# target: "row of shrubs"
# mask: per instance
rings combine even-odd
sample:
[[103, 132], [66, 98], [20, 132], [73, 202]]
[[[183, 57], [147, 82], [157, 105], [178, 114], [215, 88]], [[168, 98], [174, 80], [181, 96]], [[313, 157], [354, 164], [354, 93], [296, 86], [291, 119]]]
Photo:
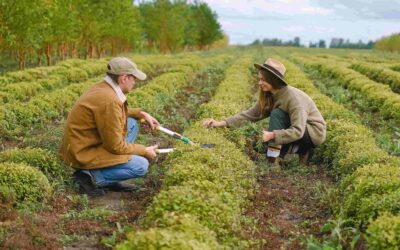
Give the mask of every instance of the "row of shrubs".
[[396, 71], [400, 72], [400, 64], [397, 64], [393, 66], [390, 68]]
[[[78, 83], [99, 76], [104, 75], [107, 63], [111, 58], [105, 58], [96, 60], [89, 60], [71, 59], [60, 63], [56, 66], [47, 67], [32, 69], [10, 73], [9, 77], [10, 83], [4, 86], [0, 86], [0, 104], [22, 101], [26, 102], [35, 96], [41, 93], [46, 92], [65, 87], [73, 83]], [[165, 72], [171, 67], [182, 64], [188, 61], [188, 58], [173, 58], [169, 56], [154, 56], [133, 56], [134, 60], [144, 72], [151, 76], [155, 76]], [[197, 57], [193, 56], [189, 57], [193, 59]], [[22, 78], [27, 80], [20, 81]]]
[[[50, 197], [52, 188], [49, 182], [54, 183], [63, 182], [63, 179], [69, 171], [56, 157], [54, 153], [43, 149], [33, 148], [17, 149], [17, 148], [0, 152], [0, 165], [1, 171], [7, 172], [7, 174], [0, 174], [0, 186], [6, 186], [15, 192], [17, 201], [22, 204], [29, 202], [36, 202], [46, 200]], [[143, 106], [143, 103], [153, 103], [155, 96], [173, 94], [189, 82], [187, 80], [192, 78], [196, 71], [201, 69], [202, 64], [197, 60], [189, 60], [185, 59], [185, 65], [178, 66], [171, 70], [177, 72], [167, 73], [155, 78], [152, 83], [143, 87], [145, 89], [140, 89], [140, 93], [149, 96], [149, 99], [135, 100], [135, 93], [128, 98], [134, 100], [133, 106]], [[204, 65], [226, 64], [228, 57], [224, 56], [220, 56], [213, 59], [204, 60]], [[71, 105], [84, 89], [83, 88], [71, 95]], [[94, 83], [82, 84], [87, 87]], [[150, 88], [151, 84], [155, 86]], [[68, 104], [66, 108], [71, 107]]]
[[[106, 64], [111, 58], [102, 58], [100, 59], [70, 59], [60, 62], [53, 66], [39, 67], [19, 71], [9, 72], [0, 77], [0, 87], [11, 85], [23, 82], [33, 82], [50, 77], [53, 75], [59, 75], [63, 81], [66, 79], [72, 81], [75, 77], [75, 80], [83, 80], [79, 78], [76, 78], [74, 74], [69, 74], [64, 70], [77, 68], [82, 69], [90, 76], [94, 76], [105, 72]], [[167, 66], [175, 60], [185, 58], [183, 55], [176, 56], [168, 55], [132, 55], [127, 57], [134, 58], [134, 62], [138, 64], [145, 72], [157, 70], [163, 70], [163, 65]], [[98, 64], [103, 68], [92, 67], [94, 64]], [[60, 74], [65, 72], [67, 74]]]
[[183, 64], [170, 68], [167, 73], [163, 74], [162, 77], [151, 83], [153, 84], [148, 84], [135, 91], [130, 95], [128, 97], [129, 104], [134, 107], [137, 106], [145, 110], [151, 110], [152, 113], [161, 113], [164, 108], [164, 105], [160, 105], [163, 100], [173, 98], [177, 93], [181, 91], [183, 87], [193, 80], [197, 75], [197, 73], [202, 71], [207, 67], [218, 67], [218, 65], [226, 65], [231, 61], [232, 57], [227, 55], [222, 54], [199, 60], [188, 60]]
[[[283, 61], [288, 69], [287, 78], [288, 82], [308, 93], [315, 101], [327, 122], [327, 141], [317, 149], [317, 158], [333, 169], [339, 178], [338, 191], [342, 199], [333, 204], [333, 209], [337, 214], [353, 221], [354, 225], [366, 232], [367, 245], [372, 249], [396, 249], [400, 244], [400, 238], [388, 236], [394, 235], [400, 224], [388, 226], [387, 217], [394, 218], [393, 223], [400, 223], [397, 215], [400, 210], [400, 167], [400, 158], [388, 155], [385, 151], [377, 147], [371, 131], [361, 124], [356, 115], [320, 93], [309, 78], [298, 68], [288, 61]], [[304, 61], [296, 56], [296, 61], [301, 63]]]
[[387, 68], [383, 67], [376, 63], [373, 64], [369, 63], [356, 63], [351, 65], [351, 68], [365, 75], [371, 79], [375, 81], [389, 85], [393, 92], [400, 93], [400, 72], [398, 72], [394, 71], [389, 68]]
[[369, 102], [370, 106], [377, 110], [386, 118], [393, 119], [398, 123], [400, 123], [400, 95], [393, 92], [389, 86], [381, 84], [371, 80], [367, 77], [353, 70], [346, 67], [348, 63], [336, 62], [333, 66], [331, 61], [313, 57], [299, 56], [296, 58], [301, 61], [307, 67], [311, 67], [317, 69], [322, 75], [335, 78], [342, 86], [351, 90], [357, 91]]
[[[65, 88], [36, 96], [26, 103], [12, 103], [0, 106], [0, 134], [5, 138], [9, 138], [15, 136], [21, 136], [30, 133], [36, 128], [41, 128], [48, 124], [58, 120], [62, 120], [80, 95], [95, 83], [101, 81], [103, 76], [99, 77], [93, 78], [83, 82], [71, 84]], [[181, 65], [175, 66], [177, 73], [166, 73], [156, 77], [153, 79], [151, 84], [159, 82], [179, 83], [184, 78], [190, 77], [193, 73], [192, 67], [197, 67], [199, 59], [196, 56], [188, 59], [183, 59], [178, 63], [184, 63], [185, 67]], [[135, 93], [133, 93], [131, 99], [134, 99]]]
[[34, 96], [40, 93], [63, 87], [73, 82], [83, 81], [99, 75], [104, 72], [104, 68], [107, 60], [97, 60], [95, 61], [87, 62], [87, 64], [76, 67], [53, 66], [55, 69], [51, 71], [46, 75], [41, 78], [36, 79], [38, 76], [28, 80], [15, 83], [0, 87], [0, 104], [27, 101]]
[[[197, 143], [215, 143], [215, 147], [211, 149], [202, 149], [198, 145], [192, 146], [184, 144], [177, 145], [177, 151], [172, 154], [166, 164], [167, 170], [162, 189], [148, 209], [143, 222], [143, 226], [148, 229], [128, 233], [126, 241], [118, 245], [116, 249], [221, 249], [230, 248], [243, 249], [248, 247], [247, 243], [241, 240], [243, 217], [242, 219], [243, 210], [252, 194], [255, 183], [254, 166], [245, 154], [224, 136], [226, 129], [205, 130], [199, 120], [184, 134]], [[208, 116], [219, 118], [231, 115], [245, 108], [250, 103], [244, 103], [250, 90], [249, 81], [249, 70], [242, 65], [250, 65], [252, 58], [246, 55], [236, 62], [226, 70], [225, 78], [218, 87], [215, 95], [210, 102], [201, 106], [199, 111], [200, 119]]]

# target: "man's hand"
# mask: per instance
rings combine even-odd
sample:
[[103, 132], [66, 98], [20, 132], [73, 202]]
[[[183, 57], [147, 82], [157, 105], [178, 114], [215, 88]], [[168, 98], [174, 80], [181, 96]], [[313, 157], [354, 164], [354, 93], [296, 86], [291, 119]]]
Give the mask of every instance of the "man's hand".
[[150, 126], [152, 130], [157, 129], [155, 128], [161, 124], [156, 120], [156, 119], [146, 112], [142, 111], [140, 113], [145, 120]]
[[158, 145], [154, 145], [152, 146], [146, 147], [145, 157], [149, 160], [151, 161], [155, 159], [156, 157], [156, 153], [155, 151], [158, 147]]
[[218, 121], [211, 118], [208, 118], [204, 120], [202, 124], [203, 126], [203, 127], [207, 128], [222, 127], [226, 127], [227, 125], [226, 121]]
[[264, 131], [263, 130], [262, 140], [265, 142], [267, 142], [275, 138], [275, 136], [274, 132]]

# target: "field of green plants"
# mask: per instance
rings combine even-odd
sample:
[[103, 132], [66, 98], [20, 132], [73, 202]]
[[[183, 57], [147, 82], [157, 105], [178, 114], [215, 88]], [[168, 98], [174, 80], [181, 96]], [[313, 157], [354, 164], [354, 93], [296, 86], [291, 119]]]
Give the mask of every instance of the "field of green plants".
[[[166, 137], [143, 126], [137, 142], [149, 145], [157, 142], [161, 147], [176, 147], [175, 153], [159, 156], [143, 179], [133, 181], [142, 188], [131, 194], [117, 194], [110, 192], [105, 197], [91, 198], [75, 193], [71, 180], [73, 170], [63, 165], [56, 156], [68, 112], [80, 95], [104, 77], [105, 67], [110, 58], [92, 59], [69, 59], [48, 67], [41, 67], [6, 73], [0, 77], [0, 248], [13, 249], [281, 249], [399, 249], [400, 241], [400, 55], [371, 51], [306, 49], [259, 47], [232, 47], [218, 50], [160, 55], [127, 54], [149, 77], [147, 81], [137, 83], [136, 89], [127, 97], [130, 107], [140, 107], [157, 118], [163, 125], [176, 131], [199, 143], [214, 143], [217, 147], [210, 149], [200, 149]], [[246, 125], [239, 129], [205, 129], [200, 125], [206, 117], [221, 119], [249, 108], [257, 99], [257, 73], [253, 67], [253, 63], [262, 63], [268, 56], [280, 60], [287, 68], [286, 79], [289, 84], [304, 91], [314, 100], [327, 123], [327, 141], [316, 149], [311, 166], [299, 166], [297, 158], [284, 159], [279, 170], [272, 170], [263, 155], [255, 153], [249, 141], [258, 138], [267, 121]], [[295, 220], [288, 217], [285, 222], [290, 224], [290, 235], [282, 224], [254, 215], [262, 213], [267, 219], [271, 211], [287, 209], [281, 204], [264, 199], [269, 187], [264, 178], [271, 176], [280, 178], [280, 186], [290, 198], [294, 180], [302, 179], [294, 187], [310, 191], [311, 197], [300, 197], [318, 213], [324, 215], [322, 220], [304, 216]], [[315, 182], [304, 177], [310, 175], [328, 177]]]

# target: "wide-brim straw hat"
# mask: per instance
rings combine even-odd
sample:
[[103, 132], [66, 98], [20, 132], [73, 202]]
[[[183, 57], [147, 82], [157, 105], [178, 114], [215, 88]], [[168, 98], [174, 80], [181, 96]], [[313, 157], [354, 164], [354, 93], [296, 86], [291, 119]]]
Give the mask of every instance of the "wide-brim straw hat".
[[268, 58], [265, 62], [264, 64], [254, 64], [254, 65], [258, 70], [263, 69], [270, 73], [270, 76], [274, 77], [276, 79], [284, 86], [288, 85], [284, 78], [286, 70], [285, 66], [280, 62], [277, 60], [270, 58]]

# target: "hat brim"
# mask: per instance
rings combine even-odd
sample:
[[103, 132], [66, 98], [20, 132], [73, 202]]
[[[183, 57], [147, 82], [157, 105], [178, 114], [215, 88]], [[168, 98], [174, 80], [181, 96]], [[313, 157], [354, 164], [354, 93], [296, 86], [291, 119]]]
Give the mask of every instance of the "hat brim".
[[274, 72], [272, 71], [268, 68], [263, 65], [259, 64], [254, 64], [255, 68], [257, 68], [259, 70], [263, 69], [270, 73], [270, 75], [271, 75], [277, 79], [283, 86], [287, 86], [289, 84], [286, 81]]
[[147, 77], [147, 75], [143, 72], [139, 70], [135, 70], [137, 71], [132, 71], [131, 74], [135, 76], [137, 79], [141, 80], [145, 80]]

